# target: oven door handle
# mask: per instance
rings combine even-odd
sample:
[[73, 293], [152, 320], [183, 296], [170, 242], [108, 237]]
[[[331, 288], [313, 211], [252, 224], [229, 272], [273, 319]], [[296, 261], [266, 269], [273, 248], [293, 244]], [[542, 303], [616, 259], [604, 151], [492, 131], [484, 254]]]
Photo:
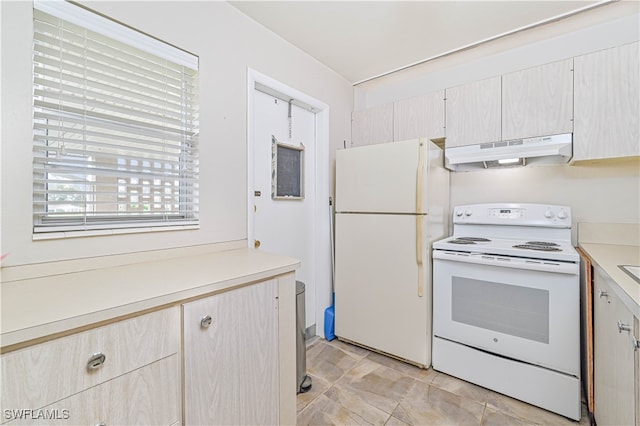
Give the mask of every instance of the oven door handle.
[[458, 262], [490, 266], [537, 271], [575, 275], [579, 275], [579, 263], [563, 262], [548, 260], [514, 258], [495, 255], [490, 255], [479, 253], [466, 253], [441, 250], [433, 250], [433, 260], [439, 259], [447, 261]]

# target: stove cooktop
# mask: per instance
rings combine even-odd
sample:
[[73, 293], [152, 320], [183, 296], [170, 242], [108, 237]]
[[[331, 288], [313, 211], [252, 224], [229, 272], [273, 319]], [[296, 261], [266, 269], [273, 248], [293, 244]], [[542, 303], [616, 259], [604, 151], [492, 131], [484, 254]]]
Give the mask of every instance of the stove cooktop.
[[573, 246], [569, 242], [561, 241], [542, 241], [514, 239], [473, 237], [463, 236], [453, 236], [434, 243], [433, 246], [434, 250], [449, 250], [453, 251], [475, 253], [522, 257], [537, 259], [544, 259], [574, 262], [579, 262], [579, 255]]

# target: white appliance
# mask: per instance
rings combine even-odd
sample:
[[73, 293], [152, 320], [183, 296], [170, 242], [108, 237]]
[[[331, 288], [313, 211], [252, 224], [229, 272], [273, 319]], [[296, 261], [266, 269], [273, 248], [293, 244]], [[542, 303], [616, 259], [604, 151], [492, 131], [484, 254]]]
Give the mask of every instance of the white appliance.
[[478, 204], [455, 207], [453, 211], [453, 236], [433, 244], [433, 287], [434, 307], [433, 330], [433, 368], [576, 420], [581, 418], [579, 303], [579, 255], [571, 244], [571, 209], [564, 206], [529, 204]]
[[335, 334], [341, 339], [426, 367], [431, 364], [431, 285], [430, 254], [432, 242], [445, 236], [448, 228], [448, 213], [449, 173], [443, 166], [443, 151], [430, 141], [421, 139], [366, 146], [342, 150], [336, 152], [335, 281]]
[[557, 164], [566, 163], [572, 158], [572, 134], [564, 134], [486, 143], [447, 148], [445, 155], [445, 167], [455, 171], [464, 171], [494, 167], [507, 167], [516, 165], [539, 164]]

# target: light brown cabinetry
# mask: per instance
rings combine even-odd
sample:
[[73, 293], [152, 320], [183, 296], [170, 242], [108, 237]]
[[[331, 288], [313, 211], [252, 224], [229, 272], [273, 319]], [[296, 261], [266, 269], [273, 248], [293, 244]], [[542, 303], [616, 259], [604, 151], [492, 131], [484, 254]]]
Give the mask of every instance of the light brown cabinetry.
[[270, 280], [184, 304], [183, 310], [184, 366], [184, 424], [278, 424], [279, 391], [278, 310], [278, 280]]
[[568, 59], [502, 75], [502, 140], [507, 140], [569, 133], [573, 132], [573, 59]]
[[179, 391], [180, 387], [178, 354], [168, 357], [62, 400], [25, 415], [21, 418], [7, 423], [11, 425], [99, 425], [166, 425], [180, 420], [179, 399]]
[[[66, 409], [70, 420], [73, 424], [92, 423], [169, 424], [179, 420], [180, 406], [179, 368], [180, 330], [179, 308], [175, 307], [143, 315], [7, 353], [2, 355], [2, 406], [3, 420], [19, 417], [20, 410], [36, 410], [47, 408], [50, 413]], [[33, 414], [23, 418], [23, 423], [33, 423]]]
[[445, 137], [445, 118], [444, 89], [422, 95], [367, 109], [352, 112], [352, 146], [357, 146], [407, 140], [423, 137], [430, 139], [439, 139]]
[[445, 137], [445, 132], [444, 89], [419, 96], [394, 102], [393, 117], [394, 121], [393, 132], [393, 137], [395, 141], [400, 141], [425, 137], [429, 139], [437, 139]]
[[636, 399], [635, 392], [639, 391], [636, 377], [638, 373], [637, 352], [633, 347], [633, 335], [638, 336], [638, 331], [635, 327], [633, 315], [616, 295], [612, 286], [617, 285], [596, 266], [594, 273], [594, 391], [595, 398], [594, 409], [594, 416], [598, 425], [630, 425], [637, 424], [635, 416], [636, 408]]
[[631, 44], [604, 50], [574, 58], [575, 76], [575, 96], [574, 151], [573, 160], [584, 160], [636, 156], [640, 155], [640, 65], [639, 56], [640, 44], [636, 42]]
[[352, 112], [352, 146], [358, 146], [382, 143], [390, 142], [394, 140], [393, 132], [394, 120], [393, 102], [385, 105]]
[[476, 144], [486, 142], [493, 142], [501, 140], [501, 76], [490, 78], [446, 89], [446, 148]]
[[568, 133], [573, 131], [573, 82], [572, 59], [568, 59], [454, 87], [446, 90], [446, 148], [484, 143]]

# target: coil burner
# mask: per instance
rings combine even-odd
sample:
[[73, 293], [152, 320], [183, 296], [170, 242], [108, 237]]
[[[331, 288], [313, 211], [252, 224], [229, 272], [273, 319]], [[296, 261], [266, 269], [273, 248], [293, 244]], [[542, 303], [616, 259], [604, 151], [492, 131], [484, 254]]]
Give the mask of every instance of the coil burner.
[[475, 244], [478, 242], [490, 242], [491, 240], [486, 238], [478, 237], [458, 237], [447, 242], [450, 242], [448, 243], [459, 244], [464, 245]]
[[539, 251], [554, 252], [558, 252], [562, 251], [558, 244], [550, 242], [536, 241], [531, 241], [523, 244], [513, 245], [514, 248], [534, 250]]

